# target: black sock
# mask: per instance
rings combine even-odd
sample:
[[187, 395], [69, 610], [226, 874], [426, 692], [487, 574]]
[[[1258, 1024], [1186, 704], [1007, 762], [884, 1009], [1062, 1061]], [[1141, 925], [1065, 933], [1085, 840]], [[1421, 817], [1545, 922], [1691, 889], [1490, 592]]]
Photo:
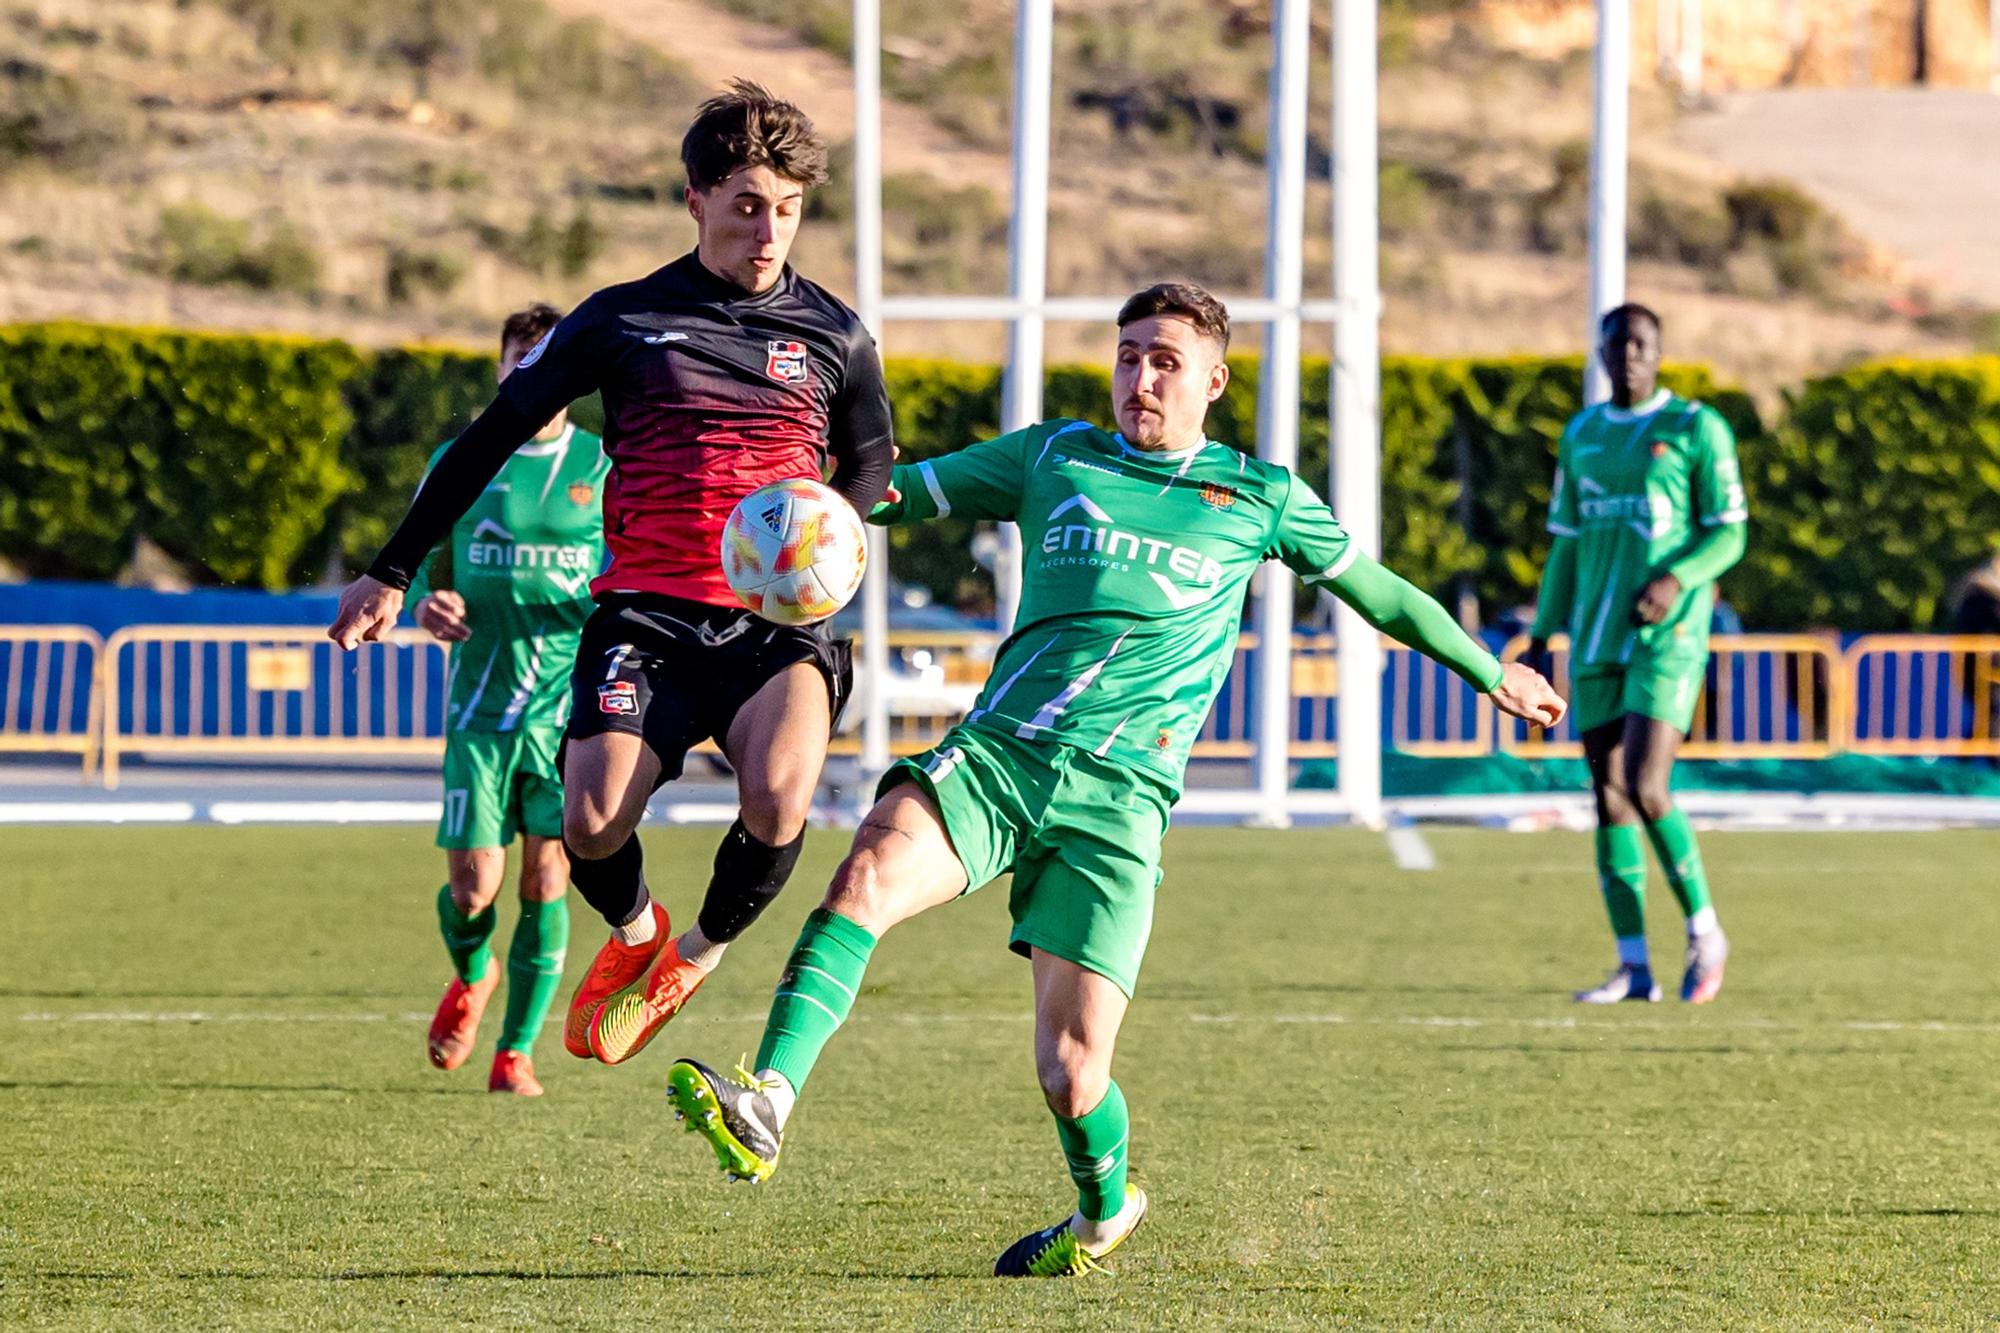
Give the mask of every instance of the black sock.
[[649, 896], [643, 877], [643, 853], [638, 835], [635, 831], [610, 857], [595, 860], [585, 859], [572, 847], [564, 844], [570, 860], [570, 879], [586, 902], [601, 914], [608, 924], [615, 929], [637, 919], [646, 909]]
[[717, 852], [712, 877], [697, 922], [703, 936], [715, 943], [732, 942], [766, 909], [784, 887], [800, 855], [804, 839], [804, 832], [785, 845], [774, 847], [763, 843], [750, 834], [739, 819], [732, 825]]

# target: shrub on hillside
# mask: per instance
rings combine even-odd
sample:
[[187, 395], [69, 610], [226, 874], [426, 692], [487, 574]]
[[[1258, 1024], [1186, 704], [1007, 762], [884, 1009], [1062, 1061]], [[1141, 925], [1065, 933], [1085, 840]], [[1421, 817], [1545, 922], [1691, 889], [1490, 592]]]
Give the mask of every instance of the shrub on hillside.
[[454, 289], [463, 276], [463, 262], [445, 251], [423, 248], [408, 248], [398, 245], [391, 248], [386, 260], [384, 282], [385, 297], [391, 305], [408, 305], [427, 295], [444, 296]]
[[309, 297], [318, 292], [323, 266], [319, 253], [304, 233], [286, 219], [274, 220], [261, 240], [256, 240], [250, 223], [217, 213], [195, 199], [162, 208], [154, 239], [153, 268], [170, 279], [205, 286], [237, 285], [264, 291], [281, 291]]

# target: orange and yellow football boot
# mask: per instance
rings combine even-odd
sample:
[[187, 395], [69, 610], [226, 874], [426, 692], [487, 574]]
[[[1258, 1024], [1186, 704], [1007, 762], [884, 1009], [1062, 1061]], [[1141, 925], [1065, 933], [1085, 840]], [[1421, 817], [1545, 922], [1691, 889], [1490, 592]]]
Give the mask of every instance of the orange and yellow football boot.
[[655, 938], [642, 945], [628, 947], [620, 943], [614, 933], [603, 945], [570, 1001], [564, 1028], [564, 1049], [581, 1060], [594, 1057], [589, 1035], [594, 1020], [607, 1001], [641, 981], [670, 938], [670, 920], [666, 909], [655, 901], [650, 906], [655, 921]]
[[618, 1064], [635, 1056], [686, 1003], [709, 973], [682, 960], [676, 940], [661, 953], [643, 987], [624, 992], [600, 1008], [588, 1034], [591, 1052], [605, 1064]]
[[522, 1096], [542, 1096], [545, 1090], [535, 1077], [530, 1057], [522, 1052], [502, 1049], [497, 1051], [490, 1072], [488, 1090], [494, 1093], [510, 1093]]
[[485, 976], [478, 982], [469, 984], [455, 977], [445, 992], [434, 1016], [428, 1035], [428, 1055], [432, 1064], [442, 1070], [454, 1070], [464, 1063], [476, 1043], [477, 1030], [485, 1008], [498, 987], [501, 969], [496, 960], [490, 962]]

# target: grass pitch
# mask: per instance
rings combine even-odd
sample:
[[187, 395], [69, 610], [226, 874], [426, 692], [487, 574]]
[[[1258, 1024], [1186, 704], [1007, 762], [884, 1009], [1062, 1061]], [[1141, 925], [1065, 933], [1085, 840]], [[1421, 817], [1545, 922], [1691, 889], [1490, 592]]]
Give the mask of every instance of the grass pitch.
[[[629, 1066], [572, 1062], [551, 1026], [537, 1054], [549, 1097], [526, 1102], [483, 1093], [497, 1004], [480, 1055], [453, 1076], [424, 1065], [423, 1028], [447, 974], [430, 907], [442, 862], [423, 830], [5, 830], [0, 857], [0, 1325], [97, 1327], [679, 1326], [704, 1329], [947, 1328], [1990, 1326], [2000, 1319], [2000, 834], [1709, 834], [1704, 843], [1736, 954], [1721, 1002], [1578, 1011], [1566, 993], [1599, 976], [1611, 953], [1582, 836], [1436, 832], [1436, 872], [1397, 871], [1381, 838], [1354, 832], [1179, 831], [1171, 837], [1156, 934], [1116, 1070], [1134, 1106], [1134, 1174], [1154, 1195], [1154, 1216], [1107, 1276], [1071, 1283], [999, 1282], [985, 1275], [1001, 1247], [1068, 1211], [1072, 1195], [1031, 1075], [1027, 966], [1004, 951], [1005, 892], [990, 890], [902, 929], [879, 950], [854, 1022], [835, 1039], [795, 1117], [782, 1170], [763, 1188], [725, 1187], [701, 1143], [670, 1122], [663, 1073], [677, 1052], [725, 1062], [754, 1047], [775, 973], [845, 837], [816, 831], [794, 886], [669, 1033]], [[648, 833], [650, 876], [678, 918], [693, 911], [715, 832]], [[1650, 909], [1663, 980], [1678, 979], [1677, 917], [1659, 888]], [[570, 962], [573, 982], [603, 936], [579, 902]]]

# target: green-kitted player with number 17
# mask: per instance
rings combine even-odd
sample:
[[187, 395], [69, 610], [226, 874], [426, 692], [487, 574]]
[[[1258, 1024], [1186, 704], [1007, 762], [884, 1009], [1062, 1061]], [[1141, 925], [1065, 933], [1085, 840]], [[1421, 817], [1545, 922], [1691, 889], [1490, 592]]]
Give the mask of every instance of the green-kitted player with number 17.
[[[445, 792], [437, 842], [446, 851], [449, 878], [436, 897], [439, 925], [455, 974], [436, 1011], [428, 1036], [428, 1058], [441, 1069], [456, 1069], [470, 1055], [485, 1007], [499, 986], [501, 968], [490, 947], [509, 844], [521, 836], [520, 915], [507, 953], [507, 1005], [489, 1083], [489, 1091], [537, 1096], [542, 1090], [532, 1068], [532, 1047], [561, 983], [569, 926], [565, 896], [570, 871], [562, 840], [563, 793], [556, 760], [570, 697], [569, 680], [583, 623], [594, 607], [588, 585], [604, 564], [602, 490], [609, 466], [598, 437], [575, 427], [561, 412], [509, 460], [420, 568], [408, 595], [419, 625], [454, 646], [443, 770]], [[503, 381], [562, 317], [555, 308], [540, 304], [510, 316], [503, 328], [499, 376]]]
[[731, 1176], [762, 1181], [777, 1165], [785, 1123], [814, 1063], [855, 1002], [871, 952], [889, 928], [1012, 871], [1010, 948], [1032, 960], [1037, 1072], [1078, 1197], [1074, 1214], [1013, 1244], [995, 1263], [1000, 1276], [1065, 1276], [1088, 1272], [1132, 1233], [1146, 1211], [1145, 1193], [1127, 1184], [1127, 1107], [1111, 1071], [1114, 1044], [1150, 933], [1162, 842], [1192, 744], [1235, 657], [1245, 586], [1264, 560], [1275, 559], [1358, 609], [1372, 624], [1443, 662], [1512, 714], [1548, 724], [1564, 709], [1545, 679], [1520, 663], [1504, 668], [1433, 600], [1358, 551], [1323, 502], [1288, 469], [1252, 459], [1203, 435], [1205, 413], [1227, 384], [1227, 311], [1201, 288], [1170, 283], [1136, 294], [1121, 311], [1112, 389], [1119, 433], [1080, 421], [1054, 420], [894, 472], [892, 498], [870, 517], [883, 524], [952, 516], [1017, 521], [1025, 549], [1021, 612], [974, 710], [934, 750], [893, 766], [820, 908], [811, 914], [782, 975], [753, 1071], [729, 1079], [694, 1061], [676, 1062], [668, 1077], [678, 1111], [707, 1138]]

